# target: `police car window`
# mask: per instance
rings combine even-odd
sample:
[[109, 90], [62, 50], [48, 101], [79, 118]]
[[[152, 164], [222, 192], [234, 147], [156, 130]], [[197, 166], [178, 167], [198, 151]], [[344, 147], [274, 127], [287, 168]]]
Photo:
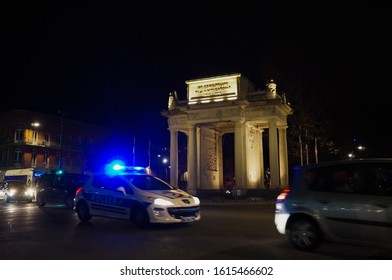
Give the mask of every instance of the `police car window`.
[[174, 188], [164, 182], [152, 176], [146, 175], [129, 175], [125, 177], [136, 187], [143, 190], [170, 190]]
[[101, 176], [95, 176], [92, 182], [92, 186], [97, 188], [104, 189], [112, 191], [120, 191], [124, 193], [125, 194], [132, 194], [132, 192], [130, 188], [125, 181], [121, 178], [117, 176], [113, 177], [103, 175]]

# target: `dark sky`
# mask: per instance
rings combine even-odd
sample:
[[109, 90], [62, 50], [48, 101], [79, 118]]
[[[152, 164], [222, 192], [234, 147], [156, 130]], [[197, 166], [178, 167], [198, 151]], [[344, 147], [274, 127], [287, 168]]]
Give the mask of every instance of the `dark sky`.
[[[305, 99], [310, 95], [321, 95], [328, 105], [326, 109], [344, 137], [360, 137], [378, 148], [386, 146], [386, 156], [392, 156], [389, 133], [389, 92], [387, 86], [390, 48], [387, 43], [390, 32], [387, 22], [390, 13], [388, 1], [364, 1], [352, 4], [330, 1], [312, 1], [307, 5], [292, 1], [255, 1], [251, 4], [237, 1], [201, 1], [172, 3], [168, 1], [139, 3], [128, 1], [6, 1], [2, 4], [1, 53], [1, 110], [28, 109], [54, 114], [61, 108], [72, 119], [108, 126], [116, 126], [145, 133], [149, 137], [156, 137], [158, 132], [166, 131], [166, 121], [159, 112], [167, 108], [168, 92], [176, 90], [182, 100], [186, 98], [186, 80], [233, 73], [241, 73], [255, 83], [258, 88], [264, 89], [267, 80], [272, 78], [278, 83], [278, 92], [285, 92], [288, 97], [302, 91]], [[147, 124], [139, 125], [147, 118]]]

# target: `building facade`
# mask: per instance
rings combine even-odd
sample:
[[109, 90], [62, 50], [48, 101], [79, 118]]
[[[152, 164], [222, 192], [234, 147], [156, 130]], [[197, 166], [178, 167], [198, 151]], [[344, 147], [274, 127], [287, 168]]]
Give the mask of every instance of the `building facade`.
[[33, 168], [39, 170], [53, 170], [62, 169], [71, 172], [81, 172], [95, 169], [116, 150], [131, 157], [132, 149], [132, 137], [124, 132], [114, 131], [107, 128], [76, 121], [65, 118], [63, 114], [54, 116], [26, 110], [12, 110], [0, 114], [0, 170], [5, 170], [29, 168]]

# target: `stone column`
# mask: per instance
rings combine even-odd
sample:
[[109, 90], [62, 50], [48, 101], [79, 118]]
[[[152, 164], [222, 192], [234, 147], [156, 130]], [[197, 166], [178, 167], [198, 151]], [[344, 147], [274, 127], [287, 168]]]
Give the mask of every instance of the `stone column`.
[[269, 155], [270, 167], [270, 175], [271, 187], [277, 187], [280, 185], [279, 180], [279, 164], [278, 147], [277, 128], [276, 121], [272, 119], [269, 123], [269, 149], [270, 157]]
[[284, 186], [288, 186], [289, 181], [288, 176], [289, 171], [288, 168], [288, 160], [287, 139], [287, 135], [286, 130], [287, 132], [287, 127], [283, 127], [279, 128], [279, 152], [280, 172], [280, 185], [286, 187]]
[[195, 125], [191, 125], [188, 129], [188, 183], [188, 189], [187, 187], [188, 192], [192, 194], [196, 194], [197, 186], [197, 150], [196, 131], [196, 127]]
[[223, 152], [222, 137], [222, 133], [219, 131], [214, 132], [216, 133], [217, 155], [218, 166], [219, 182], [219, 188], [222, 189], [223, 189], [224, 185], [223, 158]]
[[246, 168], [246, 160], [245, 137], [245, 120], [240, 120], [235, 122], [234, 143], [235, 141], [235, 187], [240, 190], [242, 189], [246, 189], [246, 178], [245, 174]]
[[260, 160], [260, 186], [265, 187], [265, 182], [264, 184], [265, 178], [265, 170], [264, 159], [263, 142], [263, 129], [260, 129], [259, 134], [260, 141], [259, 139], [260, 150], [259, 154]]
[[170, 129], [170, 182], [174, 187], [178, 187], [178, 131], [173, 129]]

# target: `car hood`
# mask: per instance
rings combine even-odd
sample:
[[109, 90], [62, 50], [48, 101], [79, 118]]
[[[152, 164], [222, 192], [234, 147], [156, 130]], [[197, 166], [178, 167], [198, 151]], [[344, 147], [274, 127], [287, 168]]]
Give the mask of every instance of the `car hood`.
[[153, 190], [148, 192], [151, 193], [158, 195], [159, 196], [160, 196], [171, 199], [179, 199], [188, 198], [192, 198], [192, 196], [184, 191], [183, 191], [179, 189], [175, 189], [173, 190]]

